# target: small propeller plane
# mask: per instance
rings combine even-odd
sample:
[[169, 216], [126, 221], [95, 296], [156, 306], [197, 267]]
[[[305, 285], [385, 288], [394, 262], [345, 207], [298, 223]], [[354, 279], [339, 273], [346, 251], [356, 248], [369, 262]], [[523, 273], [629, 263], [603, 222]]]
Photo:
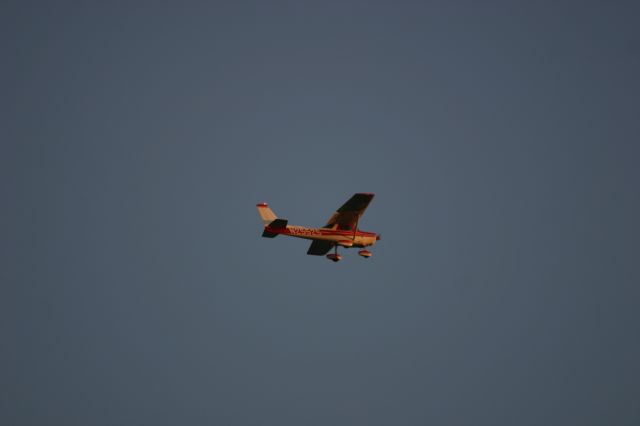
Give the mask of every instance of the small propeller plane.
[[[380, 238], [379, 234], [370, 232], [358, 231], [358, 222], [375, 195], [371, 193], [356, 193], [332, 215], [327, 224], [322, 228], [312, 228], [300, 226], [288, 225], [288, 220], [278, 218], [265, 202], [256, 205], [264, 224], [264, 229], [262, 237], [273, 238], [279, 235], [284, 235], [313, 240], [307, 252], [308, 255], [325, 256], [336, 263], [343, 258], [338, 252], [338, 245], [346, 248], [355, 247], [363, 248], [357, 253], [364, 258], [369, 258], [373, 254], [365, 247], [374, 245]], [[327, 254], [331, 249], [335, 249], [333, 253]]]

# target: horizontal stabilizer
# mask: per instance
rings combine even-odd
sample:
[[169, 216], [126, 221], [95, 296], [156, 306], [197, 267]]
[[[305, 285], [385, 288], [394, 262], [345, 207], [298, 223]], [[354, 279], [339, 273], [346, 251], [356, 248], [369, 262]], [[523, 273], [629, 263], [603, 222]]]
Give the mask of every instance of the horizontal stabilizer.
[[265, 229], [263, 232], [262, 237], [269, 238], [273, 238], [280, 234], [276, 233], [270, 232]]
[[268, 238], [273, 238], [280, 234], [278, 232], [270, 232], [276, 230], [282, 230], [286, 229], [289, 220], [283, 219], [276, 219], [266, 225], [264, 230], [262, 236]]
[[277, 229], [283, 229], [287, 227], [288, 221], [287, 219], [275, 219], [275, 220], [270, 223], [269, 223], [268, 227], [270, 228]]

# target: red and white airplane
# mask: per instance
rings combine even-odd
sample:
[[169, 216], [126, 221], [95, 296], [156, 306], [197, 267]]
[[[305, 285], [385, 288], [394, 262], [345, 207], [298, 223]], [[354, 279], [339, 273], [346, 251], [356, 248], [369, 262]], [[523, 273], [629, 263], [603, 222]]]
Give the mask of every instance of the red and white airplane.
[[[375, 195], [371, 193], [358, 193], [353, 196], [333, 214], [326, 225], [322, 228], [312, 228], [300, 226], [288, 225], [288, 220], [278, 218], [265, 202], [256, 205], [264, 223], [263, 237], [273, 238], [279, 235], [284, 235], [313, 240], [307, 252], [310, 255], [324, 255], [335, 263], [343, 258], [338, 252], [338, 246], [349, 248], [354, 247], [363, 248], [358, 253], [361, 257], [368, 258], [373, 254], [365, 247], [374, 245], [380, 238], [379, 234], [358, 230], [358, 221]], [[334, 253], [326, 254], [334, 247]]]

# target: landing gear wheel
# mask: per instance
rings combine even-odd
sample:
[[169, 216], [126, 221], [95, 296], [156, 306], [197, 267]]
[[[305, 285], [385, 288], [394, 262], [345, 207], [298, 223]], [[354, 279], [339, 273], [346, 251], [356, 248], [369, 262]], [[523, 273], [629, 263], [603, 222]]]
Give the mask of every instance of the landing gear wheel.
[[327, 254], [326, 257], [334, 262], [337, 262], [341, 260], [342, 258], [343, 257], [339, 254], [338, 253], [338, 246], [336, 243], [334, 253]]
[[358, 254], [364, 258], [370, 258], [372, 256], [372, 252], [368, 251], [370, 250], [363, 249], [358, 252]]

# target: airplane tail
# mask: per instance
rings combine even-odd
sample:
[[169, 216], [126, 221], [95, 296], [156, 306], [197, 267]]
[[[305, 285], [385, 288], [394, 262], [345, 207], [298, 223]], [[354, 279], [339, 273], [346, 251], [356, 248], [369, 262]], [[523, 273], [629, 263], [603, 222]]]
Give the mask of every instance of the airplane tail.
[[267, 203], [261, 203], [257, 204], [258, 211], [263, 221], [264, 226], [267, 226], [278, 218], [274, 212], [270, 209]]
[[[265, 228], [268, 226], [274, 229], [279, 229], [286, 228], [288, 221], [285, 219], [279, 219], [273, 211], [269, 207], [267, 203], [261, 203], [257, 205], [258, 211], [263, 221]], [[273, 238], [278, 235], [278, 233], [270, 232], [265, 229], [262, 236], [264, 237]]]

